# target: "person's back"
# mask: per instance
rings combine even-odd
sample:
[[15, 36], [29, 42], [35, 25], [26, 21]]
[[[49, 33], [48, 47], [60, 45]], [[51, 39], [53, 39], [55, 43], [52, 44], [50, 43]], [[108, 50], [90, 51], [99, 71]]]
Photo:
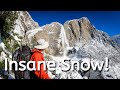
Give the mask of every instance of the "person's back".
[[34, 71], [35, 77], [32, 78], [35, 79], [33, 78], [46, 79], [50, 79], [49, 75], [47, 73], [44, 69], [43, 63], [41, 66], [40, 64], [40, 70], [37, 70], [38, 65], [38, 61], [44, 61], [44, 57], [41, 51], [42, 50], [34, 49], [33, 48], [32, 53], [33, 53], [30, 60], [33, 61], [37, 62], [36, 63], [36, 71]]
[[[45, 51], [43, 50], [49, 46], [47, 42], [44, 41], [46, 40], [41, 39], [37, 42], [39, 42], [39, 45], [35, 46], [33, 50], [32, 51], [33, 54], [32, 55], [30, 59], [30, 61], [35, 61], [36, 63], [36, 70], [38, 66], [38, 61], [44, 61], [44, 56], [42, 52]], [[44, 69], [44, 67], [42, 63], [40, 66], [40, 70], [37, 70], [33, 72], [34, 77], [33, 76], [33, 80], [35, 78], [42, 79], [50, 79], [49, 75], [47, 73]]]

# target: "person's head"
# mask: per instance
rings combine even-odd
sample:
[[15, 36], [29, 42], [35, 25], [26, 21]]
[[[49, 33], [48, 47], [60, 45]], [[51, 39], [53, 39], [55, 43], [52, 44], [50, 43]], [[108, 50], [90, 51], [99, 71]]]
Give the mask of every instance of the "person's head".
[[39, 39], [37, 42], [37, 45], [33, 47], [41, 51], [44, 51], [49, 45], [50, 44], [43, 39]]

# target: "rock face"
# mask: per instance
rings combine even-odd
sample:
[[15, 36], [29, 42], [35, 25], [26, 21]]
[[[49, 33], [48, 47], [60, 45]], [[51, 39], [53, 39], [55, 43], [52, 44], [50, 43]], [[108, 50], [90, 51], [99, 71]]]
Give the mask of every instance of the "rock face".
[[46, 25], [42, 27], [43, 30], [38, 32], [35, 36], [37, 40], [42, 39], [44, 39], [49, 42], [49, 46], [47, 50], [46, 48], [46, 53], [56, 56], [57, 55], [61, 55], [61, 53], [63, 53], [64, 48], [68, 45], [68, 41], [67, 41], [65, 32], [64, 28], [61, 24], [57, 22], [53, 22], [53, 23]]
[[14, 27], [14, 33], [17, 33], [18, 34], [17, 38], [14, 39], [17, 39], [17, 42], [19, 38], [20, 43], [22, 38], [22, 43], [20, 44], [24, 45], [22, 44], [26, 44], [31, 47], [31, 41], [29, 41], [29, 39], [26, 34], [26, 32], [31, 31], [29, 30], [33, 30], [39, 27], [38, 23], [34, 21], [27, 11], [16, 11], [18, 15], [18, 18], [15, 23], [16, 25]]
[[83, 17], [83, 18], [76, 20], [66, 21], [64, 25], [59, 24], [61, 23], [55, 22], [54, 22], [50, 24], [46, 25], [42, 27], [43, 30], [38, 32], [35, 36], [37, 39], [37, 40], [41, 38], [42, 38], [48, 41], [50, 45], [50, 47], [45, 51], [52, 55], [61, 55], [59, 54], [63, 53], [63, 49], [65, 49], [65, 47], [69, 47], [67, 46], [73, 47], [75, 44], [80, 42], [81, 41], [85, 42], [87, 43], [90, 39], [94, 37], [93, 34], [95, 30], [95, 28], [94, 27], [86, 17]]
[[63, 25], [57, 22], [54, 22], [41, 27], [43, 30], [40, 31], [35, 34], [36, 41], [37, 40], [41, 39], [41, 38], [46, 40], [48, 41], [50, 45], [48, 49], [46, 49], [46, 53], [48, 53], [48, 54], [56, 56], [57, 55], [62, 55], [64, 53], [64, 49], [67, 47], [73, 47], [76, 43], [83, 42], [88, 43], [91, 39], [95, 37], [93, 33], [96, 33], [97, 32], [95, 28], [86, 17], [82, 17], [84, 18], [74, 20], [66, 21]]
[[[102, 31], [97, 30], [90, 22], [87, 18], [83, 17], [83, 18], [75, 20], [67, 21], [64, 25], [68, 41], [69, 41], [70, 46], [74, 47], [78, 47], [79, 49], [72, 48], [74, 49], [69, 51], [72, 52], [68, 54], [73, 61], [74, 59], [83, 60], [85, 58], [90, 58], [91, 55], [91, 60], [101, 61], [105, 59], [105, 57], [108, 57], [109, 59], [110, 70], [107, 72], [102, 71], [102, 73], [98, 72], [96, 73], [92, 71], [91, 72], [92, 76], [89, 78], [93, 79], [100, 78], [120, 78], [120, 72], [119, 75], [117, 71], [114, 70], [119, 70], [119, 64], [116, 63], [120, 62], [120, 49], [118, 45], [110, 38], [108, 34]], [[118, 68], [115, 68], [116, 67]]]
[[63, 24], [65, 25], [63, 25], [57, 22], [54, 22], [41, 27], [42, 29], [42, 30], [35, 34], [36, 41], [37, 40], [41, 39], [40, 38], [44, 39], [48, 41], [50, 45], [48, 49], [46, 49], [46, 53], [50, 54], [51, 55], [60, 55], [64, 53], [64, 49], [67, 47], [72, 47], [79, 43], [85, 44], [90, 43], [91, 43], [92, 40], [96, 40], [100, 43], [102, 44], [100, 45], [104, 45], [106, 46], [113, 43], [114, 46], [114, 44], [110, 38], [109, 35], [108, 35], [104, 32], [97, 30], [86, 17], [82, 17], [84, 18], [78, 19], [67, 21]]
[[82, 41], [80, 40], [87, 42], [91, 39], [92, 35], [91, 31], [92, 32], [93, 32], [95, 28], [93, 26], [90, 22], [86, 17], [82, 17], [84, 18], [78, 19], [67, 21], [65, 22], [64, 26], [66, 33], [70, 46], [72, 46], [76, 43]]
[[[16, 24], [12, 26], [11, 30], [9, 30], [9, 32], [5, 32], [6, 36], [8, 34], [6, 33], [10, 33], [10, 37], [12, 37], [10, 42], [8, 39], [6, 42], [7, 43], [5, 43], [5, 39], [3, 44], [3, 42], [1, 41], [3, 34], [2, 36], [0, 32], [0, 48], [1, 46], [3, 50], [4, 49], [7, 47], [4, 45], [4, 43], [6, 44], [11, 44], [6, 46], [15, 46], [13, 45], [17, 46], [21, 44], [27, 44], [29, 41], [26, 35], [26, 32], [30, 31], [28, 30], [33, 30], [39, 27], [38, 23], [34, 21], [27, 11], [3, 11], [5, 12], [0, 12], [0, 15], [2, 15], [0, 18], [0, 23], [7, 21], [6, 18], [8, 17], [7, 14], [8, 13], [9, 13], [8, 16], [9, 14], [12, 15], [12, 13], [17, 13], [15, 14], [17, 18], [16, 20], [15, 18], [14, 24]], [[1, 27], [7, 26], [6, 22], [5, 25], [1, 25], [0, 29], [4, 29]], [[4, 13], [6, 14], [1, 14]], [[5, 30], [7, 31], [7, 29]], [[12, 16], [11, 17], [12, 19]]]
[[32, 30], [38, 27], [39, 27], [38, 23], [34, 21], [27, 11], [18, 11], [18, 20], [17, 18], [16, 23], [14, 31], [20, 35], [21, 36], [23, 36], [25, 33], [26, 32], [29, 30]]
[[107, 39], [109, 41], [110, 39], [108, 35], [104, 32], [97, 30], [91, 23], [88, 19], [89, 18], [84, 17], [80, 19], [71, 20], [66, 22], [65, 21], [64, 27], [66, 32], [67, 38], [69, 42], [70, 46], [74, 46], [75, 42], [76, 43], [82, 42], [87, 43], [93, 39], [95, 39], [100, 42], [102, 41], [105, 45], [104, 41], [105, 42], [107, 43]]
[[120, 35], [116, 35], [111, 37], [113, 41], [119, 44], [120, 44]]

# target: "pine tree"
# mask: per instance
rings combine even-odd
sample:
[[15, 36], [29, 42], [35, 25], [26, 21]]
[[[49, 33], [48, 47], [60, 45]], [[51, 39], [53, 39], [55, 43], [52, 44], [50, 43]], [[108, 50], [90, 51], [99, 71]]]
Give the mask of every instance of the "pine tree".
[[14, 27], [13, 27], [15, 24], [15, 20], [17, 19], [18, 15], [16, 11], [0, 11], [0, 24], [1, 24], [0, 28], [2, 39], [2, 40], [5, 39], [9, 38], [11, 36], [10, 33], [13, 28], [14, 30]]
[[[17, 48], [18, 44], [14, 39], [13, 37], [15, 35], [17, 34], [13, 33], [13, 31], [16, 19], [18, 18], [18, 14], [17, 11], [0, 11], [0, 27], [1, 39], [4, 43], [7, 49], [11, 52], [15, 49], [16, 46]], [[12, 37], [11, 32], [13, 35]]]

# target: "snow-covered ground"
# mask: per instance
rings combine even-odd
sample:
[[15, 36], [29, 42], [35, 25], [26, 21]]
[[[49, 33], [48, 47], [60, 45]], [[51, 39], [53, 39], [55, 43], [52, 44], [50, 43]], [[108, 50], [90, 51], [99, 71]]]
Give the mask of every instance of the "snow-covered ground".
[[1, 46], [3, 50], [5, 50], [5, 46], [3, 42], [0, 40], [0, 48]]
[[7, 56], [4, 51], [5, 49], [5, 45], [0, 39], [0, 48], [2, 48], [2, 50], [0, 54], [0, 61], [3, 61], [6, 57]]
[[8, 75], [8, 79], [15, 79], [14, 73], [12, 73]]
[[[49, 55], [56, 64], [55, 71], [51, 72], [53, 71], [48, 71], [49, 76], [53, 79], [87, 79], [87, 77], [86, 76], [82, 76], [81, 73], [76, 70], [73, 70], [71, 69], [67, 71], [63, 71], [62, 69], [66, 67], [63, 62], [65, 61], [63, 60], [68, 60], [73, 61], [77, 60], [75, 58], [71, 59], [68, 57], [64, 55], [65, 56], [56, 57]], [[83, 60], [87, 60], [89, 59], [85, 59]], [[69, 65], [71, 65], [70, 63]]]
[[16, 20], [16, 25], [14, 26], [14, 30], [12, 30], [20, 36], [23, 36], [24, 34], [24, 29], [19, 19]]
[[0, 79], [3, 79], [1, 76]]
[[6, 60], [4, 59], [8, 56], [5, 54], [6, 53], [2, 51], [0, 57], [0, 61]]

